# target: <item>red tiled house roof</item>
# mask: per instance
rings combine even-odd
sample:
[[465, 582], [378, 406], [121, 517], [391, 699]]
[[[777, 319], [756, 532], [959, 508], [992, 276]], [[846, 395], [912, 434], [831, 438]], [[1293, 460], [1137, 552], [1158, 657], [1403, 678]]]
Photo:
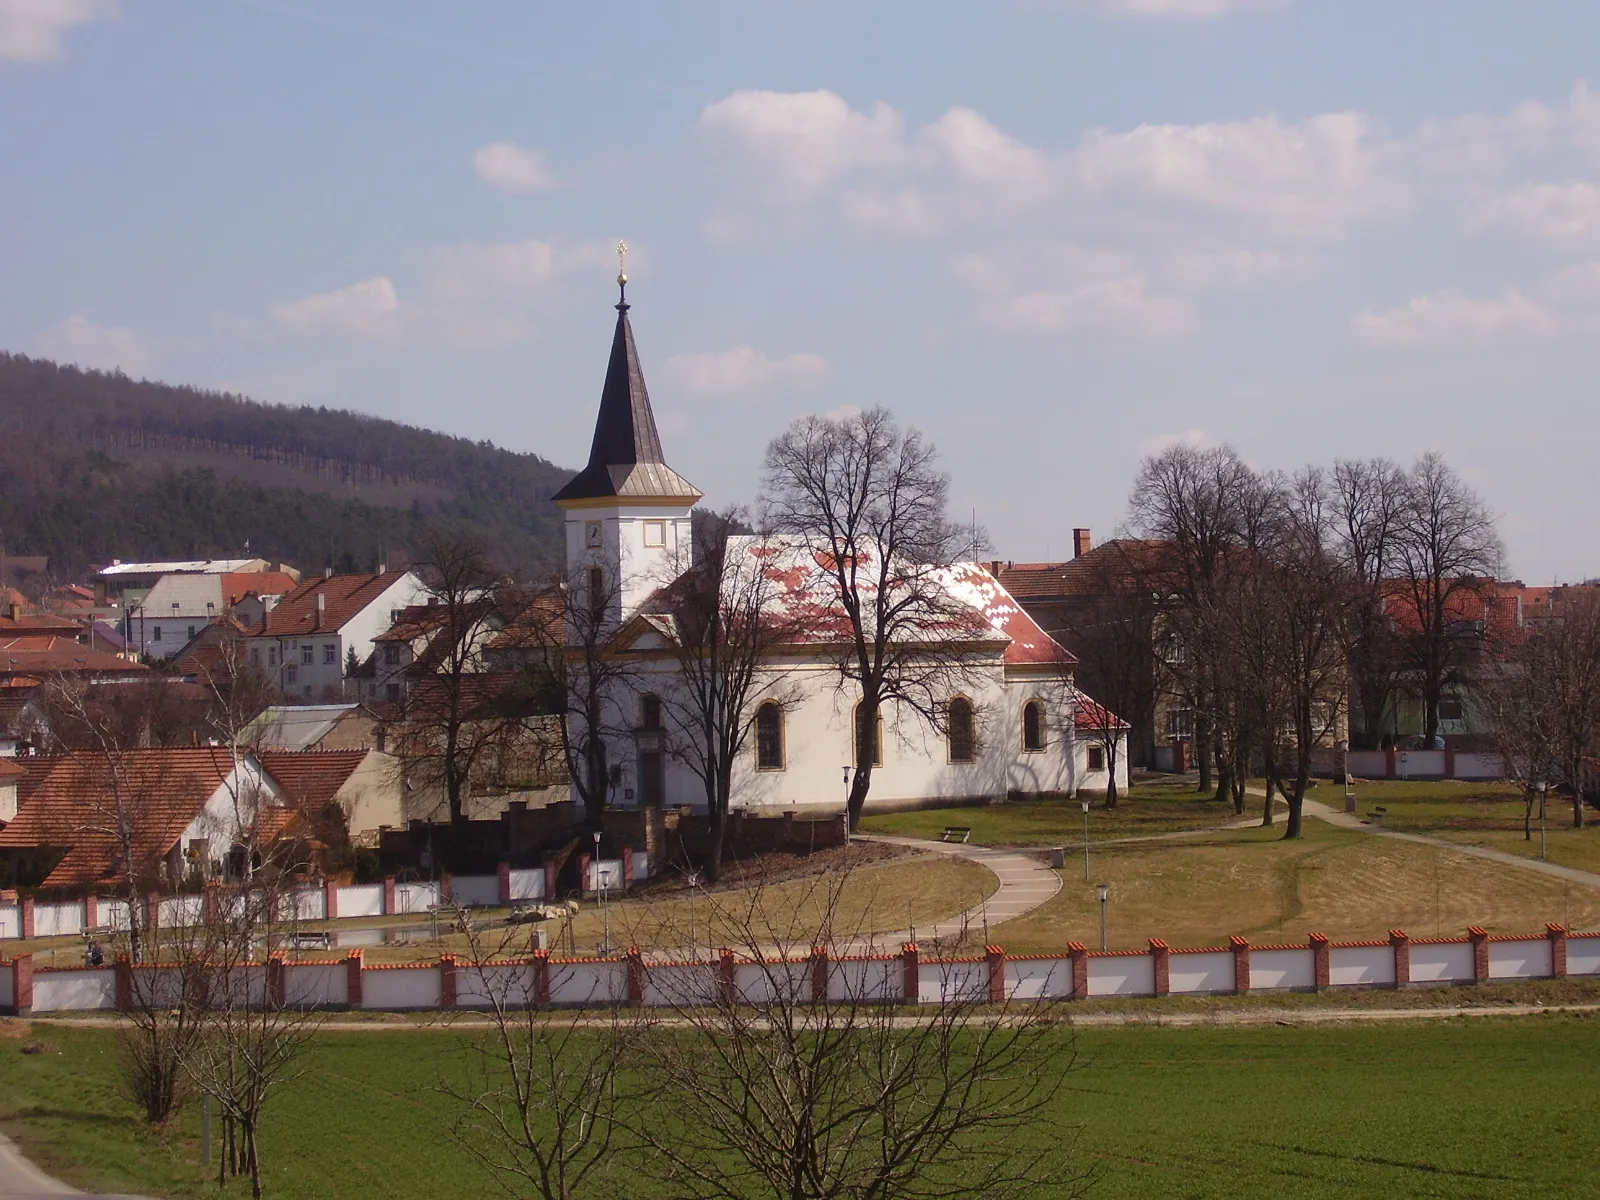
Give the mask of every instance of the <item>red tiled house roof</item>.
[[1075, 728], [1081, 732], [1099, 733], [1111, 728], [1127, 730], [1132, 726], [1101, 705], [1079, 689], [1073, 688], [1072, 692]]
[[[19, 760], [27, 775], [19, 784], [19, 814], [0, 834], [0, 849], [59, 848], [68, 852], [41, 883], [46, 888], [85, 886], [121, 877], [121, 842], [116, 833], [119, 814], [127, 823], [135, 855], [146, 869], [166, 855], [233, 771], [233, 758], [224, 747], [136, 749], [113, 758], [100, 754], [86, 753]], [[113, 778], [121, 778], [121, 787], [112, 787]]]
[[[396, 570], [375, 574], [348, 574], [314, 578], [299, 585], [266, 614], [262, 626], [252, 631], [252, 636], [289, 637], [303, 634], [334, 631], [341, 628], [381, 596], [383, 592], [406, 575], [405, 571]], [[325, 608], [319, 613], [317, 603], [320, 596]]]
[[284, 572], [266, 571], [262, 572], [239, 572], [227, 573], [221, 576], [222, 599], [225, 606], [232, 607], [249, 595], [286, 595], [299, 586], [294, 577]]
[[82, 645], [74, 640], [51, 636], [21, 636], [0, 639], [0, 676], [20, 675], [41, 678], [58, 673], [84, 675], [127, 675], [144, 673], [148, 668], [103, 651]]
[[263, 751], [257, 756], [265, 770], [281, 787], [292, 804], [306, 813], [317, 814], [330, 803], [371, 751], [364, 749], [347, 750]]
[[1130, 579], [1138, 572], [1162, 568], [1169, 544], [1158, 540], [1114, 539], [1097, 546], [1076, 558], [1060, 562], [999, 564], [999, 578], [1012, 596], [1023, 601], [1037, 599], [1093, 598], [1104, 594], [1108, 580]]

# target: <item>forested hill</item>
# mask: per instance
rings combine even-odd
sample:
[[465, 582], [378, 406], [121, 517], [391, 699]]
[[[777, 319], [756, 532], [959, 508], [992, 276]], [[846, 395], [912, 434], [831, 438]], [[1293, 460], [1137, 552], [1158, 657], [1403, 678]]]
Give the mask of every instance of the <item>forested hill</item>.
[[274, 405], [0, 353], [0, 549], [11, 554], [49, 555], [54, 571], [65, 576], [117, 556], [125, 560], [244, 556], [282, 559], [313, 571], [330, 562], [341, 569], [369, 569], [381, 554], [397, 560], [416, 547], [423, 526], [440, 517], [479, 528], [512, 567], [531, 568], [558, 558], [561, 514], [549, 497], [574, 473], [540, 458], [346, 411]]

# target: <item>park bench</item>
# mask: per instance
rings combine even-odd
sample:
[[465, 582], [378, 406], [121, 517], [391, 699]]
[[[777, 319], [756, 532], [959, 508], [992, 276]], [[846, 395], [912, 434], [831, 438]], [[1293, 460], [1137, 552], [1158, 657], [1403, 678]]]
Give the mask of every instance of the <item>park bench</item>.
[[332, 938], [330, 933], [325, 931], [301, 931], [293, 934], [291, 940], [293, 947], [298, 950], [309, 949], [332, 949]]
[[946, 843], [956, 842], [964, 844], [970, 840], [971, 827], [945, 827], [940, 840]]
[[1387, 811], [1386, 807], [1382, 806], [1377, 806], [1370, 810], [1368, 814], [1369, 822], [1382, 828]]

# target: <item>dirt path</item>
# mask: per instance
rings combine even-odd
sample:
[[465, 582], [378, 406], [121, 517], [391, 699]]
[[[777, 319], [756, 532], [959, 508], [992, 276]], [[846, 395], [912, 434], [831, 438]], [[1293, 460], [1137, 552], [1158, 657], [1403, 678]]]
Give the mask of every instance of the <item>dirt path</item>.
[[87, 1194], [58, 1181], [46, 1174], [27, 1159], [10, 1139], [0, 1133], [0, 1200], [42, 1200], [62, 1196], [82, 1197], [88, 1200], [141, 1200], [137, 1197], [121, 1195]]
[[929, 943], [943, 939], [956, 939], [972, 932], [981, 932], [1032, 911], [1053, 898], [1063, 885], [1059, 873], [1028, 854], [967, 844], [936, 842], [884, 835], [853, 835], [865, 840], [913, 848], [976, 862], [993, 872], [999, 881], [996, 891], [976, 906], [958, 915], [922, 928], [877, 934], [862, 940], [876, 947], [897, 950], [902, 943], [913, 940]]

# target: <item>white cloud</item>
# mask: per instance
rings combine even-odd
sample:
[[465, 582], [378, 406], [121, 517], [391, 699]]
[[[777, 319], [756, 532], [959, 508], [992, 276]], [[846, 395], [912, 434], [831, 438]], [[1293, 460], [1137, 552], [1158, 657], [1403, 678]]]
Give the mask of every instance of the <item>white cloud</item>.
[[798, 353], [772, 358], [746, 344], [721, 351], [679, 355], [667, 360], [664, 366], [666, 377], [687, 393], [704, 396], [725, 396], [783, 387], [810, 387], [821, 383], [828, 371], [826, 360], [814, 354]]
[[1282, 9], [1288, 7], [1292, 0], [1069, 0], [1072, 7], [1104, 15], [1150, 19], [1204, 20], [1227, 16], [1238, 12]]
[[312, 295], [299, 300], [277, 304], [272, 309], [272, 317], [275, 323], [289, 332], [308, 335], [333, 334], [365, 339], [387, 339], [398, 335], [400, 303], [393, 281], [388, 276], [378, 276], [341, 289]]
[[1174, 433], [1159, 434], [1145, 440], [1139, 447], [1141, 454], [1148, 456], [1157, 456], [1173, 446], [1182, 446], [1194, 449], [1202, 449], [1220, 445], [1221, 441], [1206, 430], [1191, 427]]
[[1479, 342], [1508, 337], [1548, 336], [1558, 331], [1560, 323], [1553, 310], [1516, 288], [1495, 299], [1477, 299], [1449, 289], [1414, 298], [1408, 304], [1384, 313], [1363, 312], [1352, 321], [1356, 338], [1372, 346], [1395, 348], [1442, 344]]
[[509, 142], [497, 142], [480, 147], [473, 155], [474, 169], [480, 178], [497, 189], [519, 195], [532, 195], [555, 189], [561, 184], [559, 178], [549, 166], [543, 151], [521, 147]]
[[879, 101], [868, 114], [855, 112], [840, 96], [825, 90], [797, 93], [742, 89], [703, 109], [697, 129], [716, 160], [769, 200], [780, 204], [805, 201], [852, 170], [861, 166], [882, 167], [899, 161], [905, 154], [903, 121], [893, 109]]
[[1228, 246], [1178, 252], [1171, 261], [1170, 268], [1173, 279], [1182, 287], [1197, 290], [1219, 287], [1243, 287], [1287, 277], [1305, 268], [1304, 258], [1277, 251]]
[[115, 16], [118, 10], [116, 0], [0, 0], [0, 59], [19, 61], [39, 61], [55, 59], [61, 55], [64, 36], [74, 27], [100, 19]]
[[1527, 185], [1487, 200], [1469, 219], [1467, 227], [1478, 229], [1501, 229], [1555, 243], [1588, 243], [1600, 237], [1600, 187], [1588, 182], [1574, 182], [1566, 184], [1539, 183]]
[[1348, 112], [1319, 115], [1294, 124], [1268, 116], [1238, 122], [1191, 125], [1143, 125], [1122, 134], [1102, 130], [1089, 133], [1073, 157], [1075, 170], [1084, 187], [1111, 200], [1176, 203], [1271, 224], [1286, 232], [1322, 235], [1340, 233], [1356, 218], [1404, 206], [1407, 194], [1387, 172], [1382, 151], [1387, 136], [1379, 124], [1360, 113]]
[[41, 353], [59, 361], [74, 363], [84, 367], [106, 370], [119, 369], [130, 375], [139, 375], [148, 370], [153, 361], [153, 354], [137, 335], [127, 327], [98, 325], [82, 314], [74, 314], [37, 337], [36, 344]]
[[951, 266], [957, 279], [978, 295], [980, 316], [989, 325], [1014, 331], [1041, 333], [1085, 332], [1141, 339], [1162, 339], [1189, 332], [1195, 326], [1192, 312], [1182, 299], [1153, 293], [1144, 274], [1122, 256], [1090, 253], [1071, 246], [1012, 246], [997, 252], [959, 256]]

